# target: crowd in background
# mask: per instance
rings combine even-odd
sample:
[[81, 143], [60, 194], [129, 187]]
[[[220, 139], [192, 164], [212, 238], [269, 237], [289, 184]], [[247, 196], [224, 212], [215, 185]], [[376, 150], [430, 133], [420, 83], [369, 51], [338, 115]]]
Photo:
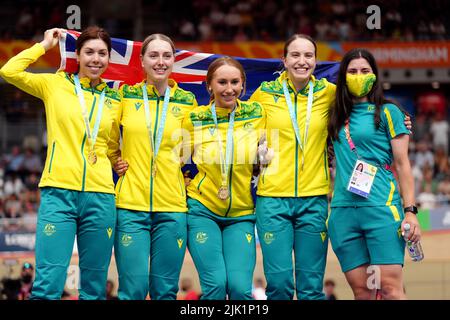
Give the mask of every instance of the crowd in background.
[[[204, 0], [193, 0], [188, 8], [190, 14], [180, 11], [178, 20], [177, 38], [184, 40], [200, 40], [237, 41], [260, 40], [266, 41], [287, 39], [290, 34], [301, 33], [309, 35], [320, 41], [363, 41], [386, 40], [440, 40], [448, 38], [448, 21], [443, 14], [443, 9], [448, 8], [448, 4], [443, 1], [432, 1], [425, 6], [420, 5], [421, 1], [407, 1], [395, 0], [387, 2], [373, 1], [345, 1], [341, 0], [309, 1], [302, 1], [286, 0], [282, 1], [268, 0], [263, 2], [256, 0], [245, 1], [229, 0], [212, 1]], [[381, 10], [381, 30], [374, 32], [367, 32], [366, 22], [369, 15], [366, 13], [368, 5], [378, 5]]]
[[[85, 1], [77, 2], [81, 10], [82, 22], [102, 24], [114, 37], [134, 38], [140, 36], [139, 29], [144, 34], [156, 32], [168, 33], [175, 41], [245, 41], [253, 40], [272, 41], [283, 41], [295, 33], [307, 34], [320, 41], [381, 41], [388, 40], [403, 41], [442, 40], [449, 39], [449, 22], [445, 13], [450, 11], [450, 2], [443, 0], [411, 0], [372, 1], [342, 0], [303, 1], [293, 0], [250, 0], [246, 1], [230, 0], [198, 0], [186, 1], [181, 8], [174, 10], [170, 2], [160, 0], [152, 1], [151, 6], [143, 1], [127, 1], [111, 0], [107, 2], [97, 0]], [[11, 24], [4, 23], [0, 30], [0, 39], [8, 39], [39, 40], [44, 30], [57, 26], [65, 26], [70, 13], [66, 13], [66, 8], [70, 5], [70, 1], [30, 1], [18, 0], [10, 3], [7, 11], [12, 11], [4, 19], [11, 19]], [[366, 9], [371, 5], [379, 5], [381, 29], [369, 31], [366, 23], [369, 16]]]

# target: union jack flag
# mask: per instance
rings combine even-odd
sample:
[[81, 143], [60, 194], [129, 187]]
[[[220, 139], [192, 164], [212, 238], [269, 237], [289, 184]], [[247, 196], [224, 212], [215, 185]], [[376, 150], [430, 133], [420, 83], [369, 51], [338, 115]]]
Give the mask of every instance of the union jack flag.
[[[209, 64], [222, 55], [206, 53], [200, 53], [183, 50], [176, 50], [175, 61], [171, 77], [184, 89], [194, 93], [199, 104], [207, 104], [209, 101], [209, 96], [206, 90], [205, 83], [206, 75]], [[110, 63], [108, 68], [103, 75], [103, 77], [110, 87], [118, 88], [121, 83], [134, 84], [142, 81], [144, 76], [139, 56], [142, 43], [136, 41], [114, 38], [112, 38], [112, 46]], [[262, 81], [270, 81], [275, 79], [283, 69], [283, 63], [278, 59], [259, 59], [235, 57], [243, 66], [247, 76], [246, 93], [242, 100], [248, 99], [253, 92], [258, 88]], [[76, 47], [76, 40], [80, 33], [72, 30], [68, 30], [61, 39], [60, 44], [61, 61], [60, 70], [64, 70], [68, 72], [76, 72], [77, 68], [76, 55], [75, 51]], [[319, 62], [315, 70], [314, 75], [318, 78], [326, 78], [331, 82], [335, 83], [339, 64], [335, 62]]]
[[[180, 87], [195, 94], [199, 105], [209, 104], [209, 97], [205, 85], [207, 70], [210, 63], [221, 56], [217, 54], [201, 53], [183, 50], [176, 50], [175, 62], [171, 76], [178, 83]], [[141, 42], [116, 38], [112, 38], [112, 47], [109, 65], [102, 78], [107, 82], [110, 87], [117, 88], [123, 83], [134, 84], [143, 81], [144, 75], [140, 59]], [[247, 100], [263, 81], [271, 81], [277, 78], [283, 69], [283, 65], [280, 59], [260, 59], [233, 57], [243, 65], [247, 77], [246, 92], [242, 100]], [[76, 50], [76, 40], [80, 33], [69, 29], [61, 39], [60, 44], [61, 62], [60, 69], [72, 73], [77, 71]], [[335, 84], [340, 63], [332, 62], [318, 62], [314, 74], [318, 79], [325, 78]], [[198, 171], [194, 163], [184, 165], [183, 169], [192, 179]], [[251, 185], [253, 199], [255, 202], [258, 177], [254, 176]], [[114, 180], [117, 181], [117, 176], [114, 172]]]

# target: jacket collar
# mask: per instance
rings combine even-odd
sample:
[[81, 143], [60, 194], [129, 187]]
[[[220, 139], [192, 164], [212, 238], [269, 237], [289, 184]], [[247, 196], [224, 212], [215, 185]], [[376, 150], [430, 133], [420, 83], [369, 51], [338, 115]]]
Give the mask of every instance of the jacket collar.
[[[296, 93], [296, 91], [295, 87], [292, 82], [289, 78], [287, 72], [288, 71], [283, 71], [281, 75], [277, 78], [277, 80], [281, 86], [283, 85], [283, 81], [286, 80], [287, 82], [289, 92], [293, 92]], [[297, 93], [301, 93], [303, 95], [307, 95], [309, 91], [309, 86], [307, 85]], [[314, 75], [311, 75], [311, 80], [313, 84], [313, 88], [316, 84], [316, 79]]]
[[[80, 83], [83, 89], [91, 90], [92, 88], [90, 84], [91, 80], [87, 77], [83, 77], [79, 79], [80, 81]], [[95, 86], [94, 89], [100, 91], [102, 91], [107, 85], [101, 77], [100, 79], [100, 83]], [[74, 76], [75, 74], [71, 73], [73, 74], [68, 74], [69, 78], [72, 83], [74, 83]]]

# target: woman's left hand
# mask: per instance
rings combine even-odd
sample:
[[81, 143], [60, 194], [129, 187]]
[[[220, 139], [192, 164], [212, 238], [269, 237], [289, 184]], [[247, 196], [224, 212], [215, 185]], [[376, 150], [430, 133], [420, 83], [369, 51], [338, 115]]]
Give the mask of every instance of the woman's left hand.
[[114, 164], [113, 168], [116, 173], [120, 176], [124, 175], [125, 173], [128, 169], [128, 163], [120, 158], [120, 156], [115, 164]]
[[407, 222], [410, 226], [410, 229], [409, 234], [407, 240], [409, 240], [415, 243], [421, 240], [421, 231], [419, 223], [417, 217], [414, 213], [410, 212], [407, 212], [403, 221], [401, 225], [402, 235], [404, 235], [405, 229], [404, 231], [404, 226]]

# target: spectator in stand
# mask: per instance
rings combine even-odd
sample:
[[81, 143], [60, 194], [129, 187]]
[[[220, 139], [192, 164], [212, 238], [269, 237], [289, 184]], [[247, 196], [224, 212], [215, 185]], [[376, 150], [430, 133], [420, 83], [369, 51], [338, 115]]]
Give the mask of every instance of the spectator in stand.
[[6, 116], [8, 121], [15, 122], [19, 122], [19, 121], [23, 116], [25, 112], [28, 108], [28, 104], [24, 98], [22, 92], [19, 90], [15, 90], [13, 96], [13, 98], [9, 105], [6, 109]]
[[27, 262], [23, 264], [21, 274], [20, 281], [21, 285], [20, 290], [18, 294], [18, 300], [28, 300], [30, 295], [31, 295], [31, 291], [33, 283], [34, 273], [34, 269], [33, 265]]
[[446, 154], [443, 146], [439, 145], [435, 150], [434, 157], [434, 175], [436, 179], [436, 180], [440, 181], [446, 176], [444, 175], [450, 174], [450, 167], [449, 158], [447, 154]]
[[414, 188], [415, 193], [413, 193], [418, 195], [420, 192], [423, 179], [423, 174], [421, 169], [416, 165], [415, 161], [415, 157], [411, 157], [410, 155], [410, 160], [411, 164], [412, 172], [414, 178], [414, 182], [415, 190]]
[[4, 188], [4, 196], [8, 196], [12, 194], [20, 194], [23, 190], [24, 187], [21, 179], [15, 174], [10, 174], [5, 177]]
[[436, 203], [437, 199], [436, 195], [432, 192], [431, 187], [431, 185], [427, 184], [423, 189], [423, 190], [417, 197], [417, 203], [419, 208], [424, 209], [431, 209], [435, 208]]
[[430, 190], [431, 193], [436, 194], [437, 190], [437, 181], [435, 178], [433, 168], [427, 165], [422, 169], [423, 174], [423, 178], [421, 187], [421, 191], [423, 191], [426, 189]]
[[431, 39], [434, 40], [445, 40], [446, 38], [446, 28], [441, 19], [437, 18], [436, 18], [429, 24], [429, 28], [431, 35]]
[[36, 154], [35, 154], [31, 148], [27, 148], [25, 152], [24, 160], [22, 164], [22, 167], [25, 174], [35, 173], [39, 173], [42, 169], [42, 163], [40, 157]]
[[22, 265], [20, 278], [15, 279], [11, 279], [7, 278], [2, 280], [3, 284], [3, 289], [1, 293], [6, 300], [28, 300], [30, 295], [33, 281], [34, 273], [34, 266], [27, 262]]
[[437, 199], [436, 192], [437, 194], [437, 183], [433, 177], [433, 170], [431, 166], [426, 165], [422, 170], [423, 177], [420, 188], [420, 192], [417, 197], [418, 204], [420, 208], [425, 209], [431, 209], [436, 207]]
[[438, 184], [438, 199], [441, 205], [449, 205], [450, 203], [450, 174], [446, 174], [446, 175], [442, 181]]
[[22, 226], [22, 222], [20, 218], [22, 217], [22, 208], [23, 210], [22, 204], [18, 198], [17, 194], [12, 194], [5, 203], [5, 218], [8, 218], [4, 222], [4, 226], [7, 231], [18, 231]]
[[434, 119], [431, 124], [430, 129], [431, 134], [432, 132], [433, 140], [433, 148], [436, 150], [439, 146], [443, 147], [446, 155], [448, 155], [448, 137], [450, 129], [447, 119], [445, 119], [445, 115], [441, 113], [436, 113]]
[[422, 169], [426, 166], [433, 167], [434, 165], [434, 157], [430, 150], [429, 149], [429, 145], [426, 140], [420, 140], [416, 145], [416, 149], [415, 162], [417, 166], [421, 169]]
[[418, 112], [417, 115], [414, 120], [414, 124], [413, 137], [414, 141], [420, 141], [429, 137], [429, 134], [430, 126], [426, 116], [424, 112]]
[[[173, 28], [170, 32], [176, 40], [192, 40], [192, 32], [199, 35], [204, 35], [205, 23], [199, 24], [204, 18], [211, 19], [206, 28], [211, 30], [209, 38], [202, 36], [202, 40], [232, 40], [237, 30], [242, 27], [246, 35], [252, 40], [258, 40], [262, 37], [279, 40], [289, 36], [295, 32], [298, 26], [292, 24], [307, 17], [314, 21], [318, 21], [322, 17], [331, 17], [330, 26], [345, 21], [351, 28], [349, 41], [360, 40], [365, 41], [397, 39], [409, 41], [414, 39], [421, 40], [444, 40], [449, 38], [445, 17], [436, 13], [449, 12], [450, 8], [447, 0], [435, 0], [431, 6], [421, 6], [421, 10], [411, 10], [418, 6], [418, 1], [412, 2], [399, 1], [391, 2], [381, 7], [383, 14], [382, 30], [367, 32], [366, 22], [368, 17], [366, 11], [369, 4], [355, 0], [347, 1], [327, 1], [309, 2], [305, 0], [299, 1], [285, 1], [280, 4], [273, 0], [261, 2], [257, 1], [239, 1], [221, 0], [209, 2], [204, 0], [187, 2], [182, 13], [170, 11], [170, 7], [161, 5], [157, 2], [152, 3], [152, 11], [164, 19], [179, 21], [186, 17], [188, 22], [180, 24], [173, 24]], [[40, 31], [49, 26], [62, 25], [64, 21], [63, 8], [47, 2], [35, 0], [36, 5], [32, 9], [28, 6], [19, 6], [9, 15], [12, 26], [3, 28], [0, 32], [0, 38], [39, 39]], [[117, 19], [107, 17], [104, 21], [110, 31], [118, 36], [116, 28], [118, 24]], [[336, 32], [330, 32], [323, 38], [318, 31], [315, 36], [319, 40], [333, 41], [339, 39]], [[121, 28], [120, 37], [133, 37], [133, 27], [126, 25]], [[44, 21], [43, 12], [47, 12], [46, 21]], [[127, 15], [126, 11], [122, 13], [123, 17]], [[97, 17], [93, 14], [90, 19]], [[290, 15], [296, 18], [291, 20]], [[333, 28], [329, 31], [337, 31]], [[235, 15], [230, 17], [229, 13]]]
[[21, 150], [19, 146], [16, 145], [12, 147], [11, 152], [10, 154], [5, 156], [6, 168], [6, 172], [4, 173], [8, 174], [10, 172], [17, 172], [21, 170], [23, 164], [24, 158], [24, 154], [21, 153]]

